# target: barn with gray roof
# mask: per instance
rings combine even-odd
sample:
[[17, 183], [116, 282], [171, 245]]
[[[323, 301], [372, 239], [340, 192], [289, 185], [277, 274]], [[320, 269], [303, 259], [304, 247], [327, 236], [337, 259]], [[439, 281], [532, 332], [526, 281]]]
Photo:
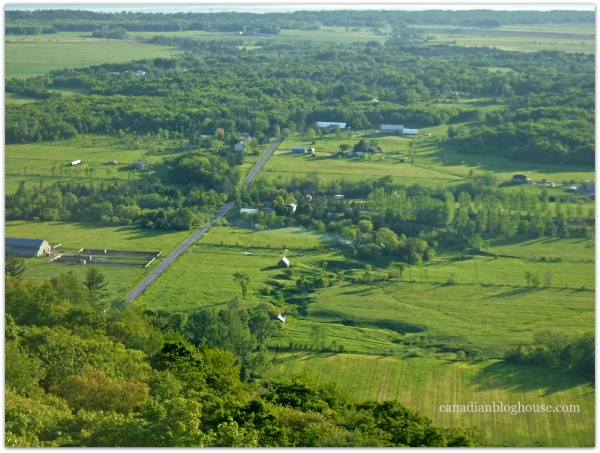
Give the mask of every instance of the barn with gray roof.
[[5, 237], [5, 254], [9, 255], [11, 254], [28, 257], [36, 257], [44, 255], [51, 252], [51, 247], [47, 241], [42, 239], [13, 238]]

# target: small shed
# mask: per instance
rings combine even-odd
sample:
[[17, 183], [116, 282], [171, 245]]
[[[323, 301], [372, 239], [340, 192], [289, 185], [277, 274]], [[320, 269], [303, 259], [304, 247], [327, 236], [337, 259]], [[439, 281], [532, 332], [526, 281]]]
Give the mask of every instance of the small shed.
[[297, 205], [294, 203], [288, 203], [287, 206], [293, 215], [293, 212], [294, 214], [297, 208]]
[[281, 312], [283, 313], [278, 314], [277, 318], [282, 324], [286, 324], [285, 323], [286, 318], [285, 313]]
[[283, 257], [278, 263], [278, 267], [283, 268], [289, 268], [290, 266], [290, 262], [288, 258], [287, 257]]
[[245, 146], [244, 141], [243, 139], [238, 139], [234, 145], [234, 149], [236, 152], [240, 152], [244, 150]]
[[337, 200], [344, 200], [344, 195], [340, 194], [336, 194], [338, 195], [334, 195], [334, 199]]
[[306, 147], [295, 147], [293, 148], [292, 149], [292, 153], [295, 154], [305, 154], [307, 151]]
[[8, 255], [12, 254], [20, 256], [32, 257], [36, 257], [50, 254], [52, 248], [46, 240], [38, 239], [16, 238], [5, 237], [5, 253]]
[[69, 164], [72, 166], [76, 166], [82, 163], [82, 161], [80, 160], [77, 160], [73, 161]]
[[109, 165], [116, 165], [119, 163], [115, 160], [111, 160], [106, 163]]
[[259, 209], [257, 208], [241, 208], [240, 210], [240, 214], [257, 214], [259, 213]]

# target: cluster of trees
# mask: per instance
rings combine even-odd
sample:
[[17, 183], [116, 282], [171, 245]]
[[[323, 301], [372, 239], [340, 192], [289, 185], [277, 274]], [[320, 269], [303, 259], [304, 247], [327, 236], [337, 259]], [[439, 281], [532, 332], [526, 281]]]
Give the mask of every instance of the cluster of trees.
[[127, 39], [128, 35], [126, 30], [121, 27], [113, 27], [105, 26], [96, 30], [92, 33], [92, 37], [98, 38], [113, 39]]
[[477, 437], [470, 429], [437, 427], [427, 418], [395, 401], [358, 403], [338, 386], [300, 375], [284, 383], [265, 378], [259, 383], [246, 381], [252, 377], [251, 366], [266, 373], [261, 361], [262, 345], [282, 328], [265, 307], [248, 310], [236, 303], [224, 310], [201, 309], [187, 315], [146, 310], [118, 300], [110, 302], [101, 292], [106, 282], [93, 266], [82, 281], [69, 272], [41, 283], [24, 282], [14, 275], [6, 275], [5, 364], [5, 440], [7, 446], [18, 447], [201, 447], [227, 447], [458, 446], [477, 445]]
[[595, 141], [594, 122], [581, 119], [593, 113], [579, 108], [576, 113], [569, 109], [565, 109], [563, 113], [564, 117], [559, 120], [544, 118], [515, 122], [507, 122], [493, 126], [483, 126], [474, 128], [467, 132], [466, 136], [458, 138], [454, 142], [455, 146], [463, 153], [501, 156], [520, 161], [540, 162], [558, 164], [587, 165], [595, 165]]
[[211, 189], [202, 188], [201, 182], [184, 191], [174, 185], [143, 180], [111, 183], [102, 182], [98, 184], [66, 183], [59, 182], [46, 186], [28, 186], [23, 181], [15, 194], [6, 196], [5, 214], [7, 219], [20, 219], [27, 220], [101, 222], [113, 225], [138, 225], [145, 228], [171, 229], [186, 230], [207, 221], [214, 211], [226, 201], [228, 194]]
[[505, 353], [505, 360], [512, 363], [554, 368], [576, 372], [593, 380], [595, 376], [595, 336], [593, 332], [576, 335], [572, 335], [559, 331], [545, 331], [535, 334], [533, 344], [528, 346], [521, 345]]
[[[537, 194], [524, 191], [506, 191], [497, 187], [497, 180], [493, 174], [475, 175], [466, 183], [447, 189], [437, 189], [416, 185], [408, 186], [393, 182], [390, 177], [366, 181], [322, 181], [314, 174], [284, 182], [268, 182], [260, 178], [247, 190], [240, 194], [239, 203], [248, 206], [267, 206], [267, 214], [262, 210], [257, 214], [236, 214], [232, 221], [243, 227], [261, 229], [289, 226], [303, 226], [312, 230], [337, 233], [351, 242], [358, 256], [364, 259], [375, 259], [384, 256], [413, 264], [430, 260], [438, 243], [461, 245], [472, 251], [486, 252], [487, 239], [521, 237], [588, 237], [594, 234], [594, 212], [592, 207], [586, 214], [581, 206], [564, 205], [545, 188]], [[347, 199], [336, 200], [334, 194], [344, 194]], [[288, 207], [290, 202], [298, 206], [294, 212]]]

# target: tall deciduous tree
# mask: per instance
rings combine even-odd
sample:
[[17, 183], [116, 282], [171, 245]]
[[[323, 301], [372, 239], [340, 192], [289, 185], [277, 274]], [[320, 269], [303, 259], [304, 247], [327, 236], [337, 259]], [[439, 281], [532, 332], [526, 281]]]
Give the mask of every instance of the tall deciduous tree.
[[233, 274], [233, 280], [239, 284], [242, 292], [242, 298], [245, 299], [246, 297], [249, 281], [250, 283], [250, 276], [245, 272], [237, 272]]

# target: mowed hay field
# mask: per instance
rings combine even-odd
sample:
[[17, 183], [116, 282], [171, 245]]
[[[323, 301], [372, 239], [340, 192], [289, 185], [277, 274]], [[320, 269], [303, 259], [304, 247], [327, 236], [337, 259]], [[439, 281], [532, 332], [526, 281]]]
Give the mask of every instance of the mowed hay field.
[[[335, 382], [361, 401], [395, 399], [433, 419], [435, 423], [445, 426], [475, 426], [490, 445], [518, 447], [535, 446], [569, 447], [594, 445], [595, 427], [594, 387], [591, 383], [573, 374], [538, 368], [513, 365], [493, 360], [474, 363], [456, 362], [425, 357], [407, 358], [358, 354], [320, 354], [301, 352], [281, 352], [276, 354], [272, 376], [287, 378], [305, 371], [327, 381]], [[579, 413], [518, 413], [514, 415], [503, 413], [444, 413], [439, 410], [440, 405], [454, 404], [467, 405], [472, 401], [478, 404], [502, 403], [506, 405], [527, 404], [562, 405], [579, 405]]]
[[591, 53], [595, 52], [595, 27], [593, 23], [586, 24], [580, 23], [570, 23], [568, 24], [536, 24], [505, 26], [490, 28], [438, 25], [420, 25], [415, 27], [429, 36], [432, 44], [439, 43], [449, 43], [461, 46], [486, 46], [506, 50], [531, 52], [546, 50], [572, 52]]
[[120, 63], [149, 58], [167, 58], [180, 53], [177, 49], [170, 47], [144, 44], [134, 40], [110, 40], [95, 38], [81, 33], [69, 32], [48, 35], [8, 35], [5, 40], [5, 77], [10, 78], [24, 78], [48, 74], [51, 70], [58, 70], [66, 68], [80, 68], [109, 63]]
[[[122, 226], [112, 227], [85, 223], [45, 222], [9, 221], [5, 223], [5, 237], [44, 239], [48, 241], [51, 246], [62, 245], [57, 249], [71, 254], [82, 248], [153, 252], [163, 251], [163, 255], [174, 249], [190, 233], [179, 231], [144, 230], [131, 226]], [[118, 267], [107, 265], [97, 265], [99, 270], [106, 276], [108, 296], [112, 298], [122, 297], [142, 278], [146, 271], [142, 268], [132, 267]], [[77, 265], [54, 263], [49, 263], [46, 257], [26, 258], [26, 270], [23, 279], [34, 281], [39, 283], [48, 279], [70, 271], [84, 280], [88, 265]]]

